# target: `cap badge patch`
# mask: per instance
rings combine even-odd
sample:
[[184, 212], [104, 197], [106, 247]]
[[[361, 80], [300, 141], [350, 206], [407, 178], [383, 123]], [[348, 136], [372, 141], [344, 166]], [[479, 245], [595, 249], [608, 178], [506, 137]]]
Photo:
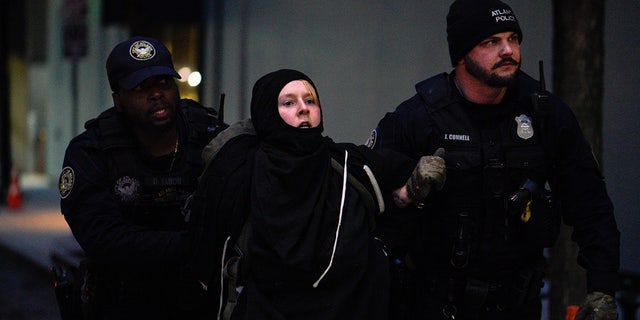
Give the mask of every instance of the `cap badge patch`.
[[62, 199], [66, 198], [71, 192], [74, 184], [74, 178], [75, 174], [72, 168], [67, 166], [63, 168], [59, 177], [58, 188], [59, 186], [59, 192]]
[[534, 134], [533, 128], [531, 119], [527, 116], [523, 114], [519, 116], [515, 117], [515, 119], [517, 126], [517, 133], [518, 137], [519, 137], [526, 140], [532, 137]]
[[149, 60], [155, 56], [156, 51], [152, 44], [147, 41], [141, 40], [134, 42], [131, 46], [129, 51], [132, 58], [140, 61]]

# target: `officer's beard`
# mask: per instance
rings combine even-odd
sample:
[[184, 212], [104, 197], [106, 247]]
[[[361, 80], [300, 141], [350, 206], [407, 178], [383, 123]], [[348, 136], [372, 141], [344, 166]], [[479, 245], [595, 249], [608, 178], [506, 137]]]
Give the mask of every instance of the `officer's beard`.
[[516, 74], [515, 70], [511, 75], [507, 76], [500, 76], [490, 72], [497, 68], [506, 62], [510, 62], [516, 65], [518, 70], [520, 67], [520, 63], [511, 58], [507, 58], [502, 60], [495, 64], [491, 70], [486, 70], [484, 69], [467, 55], [464, 58], [465, 63], [465, 67], [468, 73], [473, 76], [480, 80], [488, 86], [498, 88], [508, 87], [515, 82]]

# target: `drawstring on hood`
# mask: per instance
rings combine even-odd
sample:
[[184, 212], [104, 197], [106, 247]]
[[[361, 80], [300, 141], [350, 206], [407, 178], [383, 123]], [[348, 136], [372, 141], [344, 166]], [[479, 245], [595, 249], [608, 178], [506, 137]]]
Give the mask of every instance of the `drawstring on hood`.
[[[348, 174], [348, 166], [346, 165], [344, 166], [343, 175], [342, 192], [341, 196], [340, 209], [338, 221], [336, 228], [335, 234], [335, 238], [329, 263], [325, 270], [322, 274], [312, 286], [316, 289], [320, 282], [328, 272], [332, 266], [335, 253], [339, 237], [340, 226], [341, 226], [344, 207], [345, 198], [346, 192], [346, 186]], [[348, 163], [348, 151], [345, 150], [345, 154], [344, 163]]]

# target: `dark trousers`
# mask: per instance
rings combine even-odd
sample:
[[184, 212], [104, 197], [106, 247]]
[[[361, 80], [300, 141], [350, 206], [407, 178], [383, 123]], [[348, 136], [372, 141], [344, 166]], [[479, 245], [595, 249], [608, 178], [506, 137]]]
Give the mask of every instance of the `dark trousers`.
[[[538, 295], [533, 294], [526, 297], [518, 297], [497, 284], [487, 291], [472, 289], [477, 286], [464, 283], [447, 279], [430, 279], [419, 273], [407, 270], [399, 272], [392, 272], [390, 319], [399, 320], [413, 320], [424, 319], [435, 320], [444, 319], [485, 320], [505, 320], [509, 319], [530, 320], [539, 320], [541, 316], [541, 300]], [[483, 282], [477, 280], [474, 284], [482, 284]]]

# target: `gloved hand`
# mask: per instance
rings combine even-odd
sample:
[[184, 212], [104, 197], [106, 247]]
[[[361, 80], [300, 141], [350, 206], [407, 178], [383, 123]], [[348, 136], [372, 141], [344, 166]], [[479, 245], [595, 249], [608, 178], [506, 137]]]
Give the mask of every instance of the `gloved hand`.
[[575, 320], [617, 320], [618, 318], [617, 306], [614, 297], [599, 291], [595, 291], [588, 294], [583, 303], [580, 307], [576, 315]]
[[446, 169], [444, 157], [446, 151], [442, 148], [438, 148], [435, 152], [433, 156], [424, 156], [420, 158], [412, 174], [406, 184], [407, 195], [412, 202], [417, 203], [421, 202], [427, 197], [431, 190], [432, 185], [439, 190], [442, 189], [446, 180]]

